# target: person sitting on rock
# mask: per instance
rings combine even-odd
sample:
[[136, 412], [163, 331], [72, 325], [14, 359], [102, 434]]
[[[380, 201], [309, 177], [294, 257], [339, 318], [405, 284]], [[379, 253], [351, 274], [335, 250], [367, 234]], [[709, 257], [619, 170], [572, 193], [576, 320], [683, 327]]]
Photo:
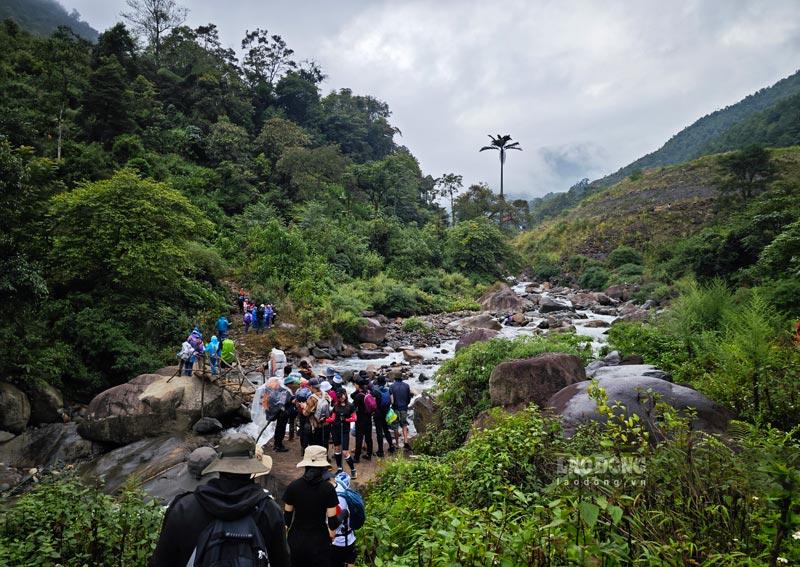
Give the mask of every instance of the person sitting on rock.
[[[252, 541], [258, 544], [258, 558], [267, 559], [271, 567], [287, 567], [291, 564], [285, 532], [284, 518], [280, 508], [270, 495], [252, 480], [252, 476], [269, 473], [273, 462], [270, 457], [255, 458], [255, 444], [252, 438], [242, 433], [232, 433], [223, 437], [219, 444], [220, 457], [206, 467], [201, 474], [218, 473], [219, 477], [211, 480], [194, 491], [177, 496], [166, 511], [159, 539], [148, 567], [169, 567], [200, 564], [208, 554], [218, 551], [224, 556], [242, 551], [241, 538], [229, 538], [225, 535], [231, 533], [252, 535]], [[248, 542], [245, 546], [249, 552], [256, 552]]]

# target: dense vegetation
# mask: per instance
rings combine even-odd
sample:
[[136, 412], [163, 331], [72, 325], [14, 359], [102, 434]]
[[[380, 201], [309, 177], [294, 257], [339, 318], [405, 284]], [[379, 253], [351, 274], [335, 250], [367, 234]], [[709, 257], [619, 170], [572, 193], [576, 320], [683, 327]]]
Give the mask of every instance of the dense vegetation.
[[2, 228], [0, 340], [16, 346], [16, 356], [0, 360], [0, 377], [17, 384], [42, 379], [84, 396], [170, 360], [187, 329], [216, 317], [228, 300], [229, 280], [247, 287], [257, 300], [275, 302], [283, 320], [299, 322], [298, 342], [338, 333], [352, 339], [364, 309], [402, 316], [469, 306], [480, 286], [516, 268], [516, 258], [497, 222], [480, 214], [452, 228], [435, 198], [440, 182], [422, 173], [412, 153], [396, 143], [387, 103], [343, 89], [323, 95], [320, 86], [325, 74], [314, 62], [296, 62], [282, 38], [262, 30], [250, 31], [242, 41], [243, 59], [222, 46], [213, 23], [193, 29], [177, 24], [141, 42], [121, 23], [107, 29], [93, 45], [63, 26], [48, 37], [36, 37], [9, 19], [0, 25], [4, 55], [0, 64], [0, 179], [4, 209]]
[[82, 37], [94, 42], [100, 34], [83, 20], [75, 10], [69, 13], [55, 0], [0, 0], [0, 21], [7, 19], [14, 20], [26, 29], [40, 35], [48, 35], [55, 31], [60, 26], [67, 26]]

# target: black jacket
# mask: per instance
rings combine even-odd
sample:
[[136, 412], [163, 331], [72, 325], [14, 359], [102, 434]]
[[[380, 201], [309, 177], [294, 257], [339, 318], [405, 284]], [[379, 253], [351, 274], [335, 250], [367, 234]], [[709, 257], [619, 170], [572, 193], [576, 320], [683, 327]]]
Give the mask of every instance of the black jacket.
[[[224, 520], [240, 518], [254, 509], [265, 498], [270, 498], [262, 489], [244, 475], [234, 475], [212, 480], [207, 484], [199, 487], [192, 493], [186, 493], [175, 498], [166, 512], [157, 546], [149, 564], [150, 567], [185, 567], [195, 547], [200, 534], [216, 517]], [[278, 504], [271, 500], [264, 508], [264, 512], [256, 521], [267, 545], [267, 552], [271, 567], [290, 567], [289, 550], [286, 540], [283, 513]]]

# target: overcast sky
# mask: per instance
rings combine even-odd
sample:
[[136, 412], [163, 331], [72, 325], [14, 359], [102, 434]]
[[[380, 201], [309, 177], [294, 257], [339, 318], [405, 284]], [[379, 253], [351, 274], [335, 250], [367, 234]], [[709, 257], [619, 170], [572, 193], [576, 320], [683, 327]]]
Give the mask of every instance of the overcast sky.
[[[595, 0], [506, 0], [497, 3], [484, 0], [185, 0], [189, 26], [215, 22], [225, 44], [238, 49], [245, 30], [261, 27], [282, 35], [299, 59], [314, 58], [328, 76], [323, 91], [349, 86], [358, 94], [371, 94], [389, 103], [395, 124], [403, 133], [396, 140], [412, 149], [425, 172], [437, 176], [447, 172], [463, 173], [465, 185], [483, 180], [496, 189], [500, 183], [497, 152], [477, 152], [489, 139], [486, 134], [510, 134], [525, 150], [511, 153], [506, 164], [506, 193], [531, 197], [564, 190], [582, 177], [598, 178], [659, 147], [671, 136], [703, 115], [730, 104], [796, 71], [800, 65], [800, 1], [796, 0]], [[76, 8], [87, 22], [101, 32], [119, 19], [125, 0], [59, 0], [69, 10]]]

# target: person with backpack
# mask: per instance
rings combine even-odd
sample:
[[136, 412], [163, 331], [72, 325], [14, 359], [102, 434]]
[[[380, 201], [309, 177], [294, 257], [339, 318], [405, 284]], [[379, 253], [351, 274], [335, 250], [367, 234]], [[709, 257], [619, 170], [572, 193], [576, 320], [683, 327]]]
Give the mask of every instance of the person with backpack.
[[222, 346], [220, 355], [221, 363], [221, 368], [232, 366], [236, 360], [235, 347], [234, 341], [230, 338], [226, 338], [226, 339], [222, 341]]
[[282, 382], [279, 378], [273, 377], [268, 380], [267, 385], [267, 389], [264, 393], [264, 399], [262, 399], [262, 406], [265, 411], [267, 423], [275, 421], [276, 425], [274, 435], [274, 450], [277, 452], [287, 452], [288, 450], [283, 443], [285, 436], [289, 413], [289, 408], [292, 402], [292, 393]]
[[184, 362], [184, 372], [186, 376], [192, 376], [193, 368], [195, 362], [198, 358], [203, 356], [205, 348], [203, 342], [201, 333], [196, 326], [185, 341], [191, 346], [191, 351], [188, 358]]
[[267, 567], [287, 567], [291, 565], [285, 531], [284, 514], [269, 493], [261, 488], [251, 479], [252, 475], [269, 473], [272, 465], [271, 457], [254, 458], [255, 444], [252, 438], [242, 433], [232, 433], [223, 437], [219, 444], [220, 456], [203, 470], [202, 475], [218, 473], [219, 477], [211, 480], [194, 491], [179, 495], [171, 502], [163, 520], [161, 533], [154, 552], [149, 561], [149, 567], [156, 567], [232, 565]]
[[177, 375], [182, 376], [188, 367], [188, 375], [191, 375], [191, 367], [190, 360], [194, 353], [194, 349], [188, 341], [184, 341], [181, 346], [181, 350], [177, 352], [176, 356], [179, 360], [179, 366]]
[[255, 327], [256, 334], [260, 334], [264, 328], [265, 314], [265, 308], [264, 304], [260, 304], [256, 310], [256, 318], [254, 327]]
[[272, 325], [273, 315], [273, 309], [271, 304], [267, 304], [265, 307], [265, 314], [264, 319], [265, 327], [268, 331]]
[[343, 471], [343, 458], [347, 463], [351, 471], [352, 477], [356, 477], [356, 471], [354, 462], [349, 450], [350, 438], [350, 424], [356, 421], [356, 411], [354, 405], [348, 402], [347, 393], [343, 388], [337, 392], [336, 403], [333, 408], [332, 413], [326, 421], [330, 426], [331, 436], [334, 447], [334, 456], [338, 473]]
[[305, 469], [303, 476], [290, 483], [284, 494], [284, 517], [288, 532], [288, 542], [291, 552], [291, 563], [293, 567], [329, 567], [331, 556], [331, 540], [335, 535], [335, 531], [341, 523], [341, 519], [337, 512], [339, 501], [335, 489], [329, 481], [334, 475], [329, 471], [330, 465], [327, 459], [327, 448], [317, 445], [310, 445], [305, 450], [303, 460], [298, 463], [296, 467]]
[[244, 333], [247, 334], [252, 323], [252, 315], [249, 311], [245, 311], [243, 315], [243, 317]]
[[220, 339], [224, 340], [227, 337], [230, 325], [230, 323], [224, 315], [221, 315], [217, 321], [215, 326]]
[[375, 408], [370, 412], [366, 402], [366, 398], [369, 393], [369, 382], [366, 377], [360, 377], [356, 382], [357, 388], [351, 396], [356, 409], [357, 415], [355, 431], [355, 451], [354, 462], [359, 464], [362, 454], [363, 444], [366, 443], [366, 453], [363, 460], [371, 460], [373, 450], [372, 433], [372, 417]]
[[[410, 451], [408, 428], [408, 410], [413, 396], [408, 385], [404, 380], [402, 374], [398, 374], [390, 388], [392, 403], [392, 408], [398, 417], [395, 425], [402, 431], [404, 451]], [[399, 441], [397, 445], [399, 448]]]
[[336, 475], [334, 482], [338, 500], [337, 514], [342, 518], [342, 523], [337, 529], [332, 544], [331, 567], [354, 567], [357, 555], [355, 531], [361, 527], [365, 520], [365, 508], [363, 499], [359, 493], [350, 488], [350, 478], [347, 473], [341, 472]]
[[238, 308], [240, 313], [244, 313], [245, 309], [245, 294], [244, 290], [240, 288], [237, 298], [237, 302]]
[[386, 420], [387, 413], [391, 407], [391, 394], [389, 389], [386, 385], [386, 377], [382, 375], [377, 377], [372, 389], [372, 393], [377, 402], [378, 407], [373, 416], [376, 434], [377, 448], [375, 455], [379, 458], [384, 458], [383, 441], [385, 439], [388, 445], [388, 450], [391, 455], [395, 452], [395, 448], [390, 428]]
[[312, 394], [309, 385], [309, 381], [305, 378], [300, 378], [299, 387], [295, 393], [295, 399], [294, 403], [297, 410], [299, 435], [301, 452], [303, 452], [307, 446], [311, 444], [311, 427], [309, 417], [303, 413], [304, 405]]
[[330, 416], [330, 407], [327, 396], [322, 392], [320, 381], [315, 378], [309, 381], [309, 386], [311, 394], [306, 401], [300, 404], [301, 414], [308, 419], [309, 439], [310, 443], [327, 447], [327, 441], [324, 434], [324, 421]]
[[208, 353], [212, 376], [216, 376], [218, 372], [220, 357], [221, 345], [217, 336], [212, 336], [210, 341], [206, 348], [206, 352]]

